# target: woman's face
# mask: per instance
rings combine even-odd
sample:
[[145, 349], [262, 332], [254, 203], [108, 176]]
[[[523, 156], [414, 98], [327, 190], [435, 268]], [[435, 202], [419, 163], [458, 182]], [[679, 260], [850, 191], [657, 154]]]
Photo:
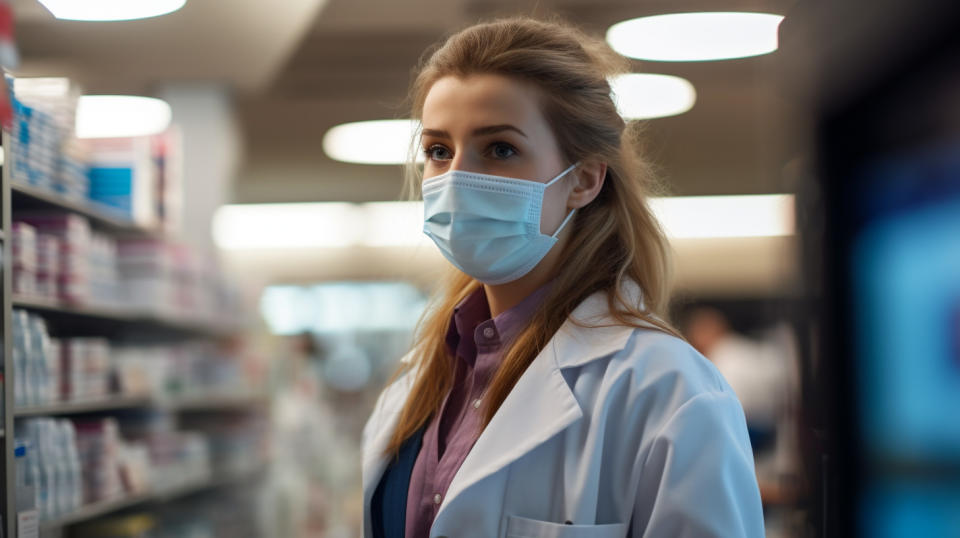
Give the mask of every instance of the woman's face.
[[[437, 80], [428, 92], [423, 106], [421, 147], [425, 154], [424, 180], [454, 169], [546, 183], [572, 164], [564, 161], [552, 131], [540, 109], [538, 96], [535, 88], [500, 75], [478, 74], [461, 78], [450, 76]], [[567, 176], [546, 190], [541, 221], [541, 233], [553, 234], [568, 213], [567, 200], [574, 182], [569, 178], [576, 172], [572, 171]]]

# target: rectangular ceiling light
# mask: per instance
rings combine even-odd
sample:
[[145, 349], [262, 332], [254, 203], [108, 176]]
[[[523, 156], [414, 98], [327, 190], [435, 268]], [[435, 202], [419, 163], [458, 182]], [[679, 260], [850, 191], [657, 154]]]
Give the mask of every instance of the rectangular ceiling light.
[[[218, 246], [225, 249], [316, 248], [361, 247], [399, 247], [429, 244], [429, 240], [422, 233], [422, 202], [378, 202], [358, 204], [334, 202], [265, 204], [242, 204], [223, 206], [215, 215], [213, 227], [214, 238]], [[671, 239], [694, 238], [787, 236], [795, 234], [793, 194], [765, 195], [682, 197], [655, 198], [651, 200], [651, 207]]]
[[651, 199], [651, 207], [670, 239], [696, 238], [755, 237], [786, 236], [793, 235], [795, 231], [794, 196], [786, 194], [748, 195], [668, 197]]

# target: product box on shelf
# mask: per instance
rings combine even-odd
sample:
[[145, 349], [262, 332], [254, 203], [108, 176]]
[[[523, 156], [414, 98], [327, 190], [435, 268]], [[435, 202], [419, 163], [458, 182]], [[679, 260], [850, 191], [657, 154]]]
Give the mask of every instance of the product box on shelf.
[[43, 298], [58, 299], [59, 293], [59, 284], [61, 273], [61, 256], [62, 244], [59, 238], [50, 234], [40, 233], [37, 239], [37, 290], [37, 295]]
[[56, 401], [60, 372], [54, 356], [59, 350], [58, 344], [50, 338], [44, 320], [23, 310], [15, 309], [12, 314], [13, 343], [14, 383], [14, 404], [19, 407], [47, 404]]
[[[41, 234], [56, 240], [44, 239], [43, 253], [45, 264], [45, 272], [43, 278], [43, 291], [50, 291], [51, 283], [55, 277], [58, 299], [68, 302], [81, 304], [88, 303], [92, 298], [90, 262], [93, 254], [93, 233], [88, 220], [80, 215], [62, 212], [48, 212], [18, 212], [15, 217], [17, 223], [22, 223], [34, 227]], [[38, 258], [39, 243], [34, 243], [34, 257]], [[50, 256], [50, 249], [58, 248], [55, 255]], [[54, 269], [50, 264], [54, 262], [58, 265]]]
[[157, 198], [157, 194], [160, 190], [160, 172], [154, 157], [154, 139], [149, 136], [87, 140], [87, 146], [89, 159], [90, 199], [112, 209], [121, 217], [144, 228], [156, 228], [159, 223], [158, 208], [161, 202]]
[[73, 197], [86, 188], [86, 166], [82, 147], [77, 143], [74, 130], [77, 105], [81, 90], [66, 78], [10, 78], [8, 82], [13, 94], [14, 123], [11, 135], [11, 146], [8, 154], [12, 181], [64, 194]]
[[124, 238], [117, 241], [117, 269], [122, 282], [124, 296], [127, 304], [139, 309], [156, 311], [172, 316], [179, 313], [176, 307], [176, 292], [173, 263], [172, 248], [168, 242], [157, 239], [140, 239]]
[[37, 228], [24, 222], [13, 222], [12, 227], [11, 242], [12, 246], [13, 262], [12, 287], [14, 294], [35, 295], [38, 291], [38, 259], [37, 255], [38, 245]]
[[77, 450], [83, 471], [84, 498], [89, 502], [93, 502], [117, 498], [124, 492], [120, 472], [121, 442], [119, 426], [114, 418], [75, 420]]
[[61, 353], [60, 358], [61, 396], [63, 400], [70, 401], [95, 400], [102, 399], [110, 395], [112, 386], [111, 382], [113, 366], [111, 358], [110, 344], [106, 339], [98, 338], [70, 338], [60, 340]]
[[48, 418], [25, 419], [17, 433], [16, 445], [23, 448], [23, 455], [17, 457], [17, 504], [26, 508], [31, 505], [37, 509], [41, 520], [47, 520], [67, 514], [79, 508], [84, 500], [81, 460], [77, 450], [76, 433], [71, 421]]

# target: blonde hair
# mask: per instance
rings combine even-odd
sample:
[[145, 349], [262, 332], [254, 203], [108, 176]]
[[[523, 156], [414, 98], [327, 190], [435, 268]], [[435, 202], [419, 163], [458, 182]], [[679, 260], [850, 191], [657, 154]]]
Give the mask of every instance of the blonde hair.
[[[680, 336], [666, 321], [670, 270], [668, 244], [646, 201], [656, 182], [649, 165], [639, 157], [637, 130], [624, 123], [613, 102], [607, 77], [627, 71], [630, 65], [603, 42], [565, 24], [518, 17], [477, 24], [452, 35], [422, 63], [409, 93], [413, 118], [420, 119], [425, 98], [434, 82], [445, 76], [465, 77], [474, 74], [498, 74], [531, 84], [539, 90], [542, 112], [551, 126], [564, 158], [571, 163], [591, 158], [608, 164], [604, 184], [596, 199], [575, 214], [569, 239], [560, 256], [558, 272], [542, 305], [507, 350], [486, 391], [482, 424], [485, 428], [522, 374], [576, 307], [591, 294], [605, 291], [610, 311], [616, 322], [629, 326], [653, 326], [665, 332]], [[418, 328], [413, 363], [401, 365], [392, 380], [416, 366], [417, 375], [384, 455], [396, 455], [403, 443], [438, 412], [453, 383], [454, 365], [445, 339], [455, 307], [482, 284], [454, 269], [433, 299]], [[632, 304], [621, 292], [624, 281], [635, 281], [642, 293], [642, 304]], [[407, 186], [415, 193], [421, 178], [411, 158]]]

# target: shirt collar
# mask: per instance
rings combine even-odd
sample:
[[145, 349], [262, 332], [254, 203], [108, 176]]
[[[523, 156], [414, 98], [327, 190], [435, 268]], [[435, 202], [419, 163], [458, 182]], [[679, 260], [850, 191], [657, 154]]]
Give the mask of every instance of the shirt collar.
[[478, 340], [490, 341], [490, 338], [483, 338], [485, 329], [492, 327], [497, 331], [493, 346], [483, 346], [496, 348], [514, 339], [525, 327], [537, 309], [541, 305], [553, 283], [550, 281], [533, 292], [516, 305], [492, 319], [484, 288], [480, 286], [456, 306], [448, 330], [446, 341], [451, 352], [467, 358], [476, 356]]

